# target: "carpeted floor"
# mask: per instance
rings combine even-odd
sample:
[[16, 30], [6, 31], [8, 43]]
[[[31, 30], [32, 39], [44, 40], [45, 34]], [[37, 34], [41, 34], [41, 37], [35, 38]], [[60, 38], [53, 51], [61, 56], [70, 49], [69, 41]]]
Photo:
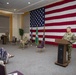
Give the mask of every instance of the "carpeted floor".
[[9, 53], [15, 55], [15, 57], [10, 59], [9, 64], [6, 64], [6, 69], [8, 74], [9, 73], [13, 71], [17, 70], [21, 72], [25, 75], [76, 75], [76, 49], [73, 49], [72, 53], [72, 57], [71, 62], [68, 67], [65, 68], [54, 64], [57, 59], [57, 48], [56, 46], [46, 45], [46, 47], [45, 51], [41, 53], [37, 52], [37, 48], [34, 46], [31, 47], [30, 45], [29, 47], [22, 50], [23, 49], [18, 49], [20, 48], [16, 45], [10, 45], [12, 44], [8, 45], [1, 45], [0, 43], [0, 47], [4, 47]]

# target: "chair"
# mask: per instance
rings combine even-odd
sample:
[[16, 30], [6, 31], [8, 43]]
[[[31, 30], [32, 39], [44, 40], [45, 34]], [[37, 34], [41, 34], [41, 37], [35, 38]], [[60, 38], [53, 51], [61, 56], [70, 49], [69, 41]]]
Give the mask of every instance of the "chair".
[[37, 47], [39, 52], [41, 52], [46, 48], [44, 46], [45, 42], [43, 41], [42, 40], [41, 45], [40, 43]]
[[6, 35], [2, 35], [1, 38], [2, 44], [6, 44], [7, 42], [7, 36]]
[[28, 46], [28, 40], [26, 36], [24, 39], [20, 41], [20, 48], [24, 48]]
[[0, 64], [0, 75], [7, 75], [6, 72], [5, 66], [4, 66]]
[[29, 39], [28, 42], [29, 42], [29, 46], [32, 46], [33, 44], [32, 39]]
[[14, 35], [12, 38], [12, 44], [16, 44], [17, 43], [17, 39]]

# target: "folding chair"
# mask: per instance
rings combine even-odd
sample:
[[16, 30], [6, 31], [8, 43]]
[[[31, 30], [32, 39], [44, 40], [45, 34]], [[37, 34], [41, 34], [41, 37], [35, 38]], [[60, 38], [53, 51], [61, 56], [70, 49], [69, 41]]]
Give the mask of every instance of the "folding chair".
[[39, 52], [41, 52], [46, 48], [44, 46], [45, 42], [43, 41], [42, 40], [41, 45], [40, 43], [37, 47]]
[[6, 72], [5, 66], [4, 66], [0, 64], [0, 75], [7, 75]]

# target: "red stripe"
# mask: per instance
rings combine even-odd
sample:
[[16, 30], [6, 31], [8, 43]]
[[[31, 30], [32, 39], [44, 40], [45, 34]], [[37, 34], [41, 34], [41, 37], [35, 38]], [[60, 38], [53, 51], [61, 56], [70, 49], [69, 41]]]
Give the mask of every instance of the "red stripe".
[[58, 2], [45, 6], [45, 8], [49, 8], [60, 5], [70, 2], [74, 1], [76, 0], [64, 0], [59, 2]]
[[[66, 29], [45, 29], [45, 32], [66, 32]], [[73, 31], [71, 32], [76, 32], [76, 27], [75, 29], [70, 29]], [[30, 30], [30, 32], [36, 32], [36, 30]], [[44, 32], [44, 30], [38, 30], [38, 32]]]
[[[51, 36], [45, 35], [45, 38], [49, 38], [52, 39], [50, 38], [55, 39], [62, 39], [63, 36], [52, 36], [54, 35]], [[43, 38], [43, 35], [38, 35], [39, 38]], [[32, 36], [35, 37], [35, 35]]]
[[[47, 29], [49, 30], [45, 30], [45, 32], [62, 32], [60, 33], [65, 32], [66, 32], [66, 29]], [[70, 29], [73, 31], [71, 32], [76, 32], [76, 27], [75, 29]]]
[[[38, 30], [38, 32], [44, 32], [44, 30]], [[36, 30], [29, 30], [32, 32], [36, 32]]]
[[76, 15], [76, 13], [71, 13], [73, 14], [68, 14], [59, 16], [49, 17], [50, 18], [45, 18], [45, 20], [49, 20], [58, 19], [70, 17], [75, 17]]
[[65, 11], [73, 9], [76, 9], [76, 5], [72, 5], [74, 6], [70, 6], [63, 8], [59, 9], [51, 10], [47, 12], [45, 12], [46, 16], [48, 14], [52, 14], [53, 13]]
[[54, 42], [51, 42], [45, 41], [45, 44], [56, 45], [58, 45]]
[[36, 35], [33, 35], [34, 38]]
[[76, 44], [72, 46], [74, 47], [72, 48], [76, 48]]
[[67, 25], [71, 25], [76, 24], [76, 21], [67, 21], [69, 22], [64, 22], [52, 23], [45, 24], [45, 26], [56, 26]]
[[[43, 38], [43, 35], [38, 35], [39, 38]], [[34, 38], [36, 35], [33, 35]]]
[[[61, 32], [66, 32], [66, 29], [48, 29], [46, 30], [45, 28], [45, 32]], [[36, 32], [36, 30], [29, 30], [32, 32]], [[38, 32], [44, 32], [43, 30], [38, 30]]]
[[45, 38], [49, 38], [56, 39], [62, 39], [63, 36], [52, 36], [54, 35], [51, 36], [45, 35]]

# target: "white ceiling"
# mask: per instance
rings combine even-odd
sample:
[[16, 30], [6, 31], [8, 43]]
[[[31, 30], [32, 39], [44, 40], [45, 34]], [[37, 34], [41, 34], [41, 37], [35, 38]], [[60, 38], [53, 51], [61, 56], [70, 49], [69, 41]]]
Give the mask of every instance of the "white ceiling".
[[[57, 1], [61, 1], [59, 0], [0, 0], [0, 10], [3, 10], [13, 12], [19, 12], [17, 13], [23, 12], [30, 11], [43, 6], [50, 4]], [[29, 1], [31, 4], [28, 4]], [[9, 4], [6, 3], [9, 2]], [[13, 10], [16, 9], [16, 11]]]

